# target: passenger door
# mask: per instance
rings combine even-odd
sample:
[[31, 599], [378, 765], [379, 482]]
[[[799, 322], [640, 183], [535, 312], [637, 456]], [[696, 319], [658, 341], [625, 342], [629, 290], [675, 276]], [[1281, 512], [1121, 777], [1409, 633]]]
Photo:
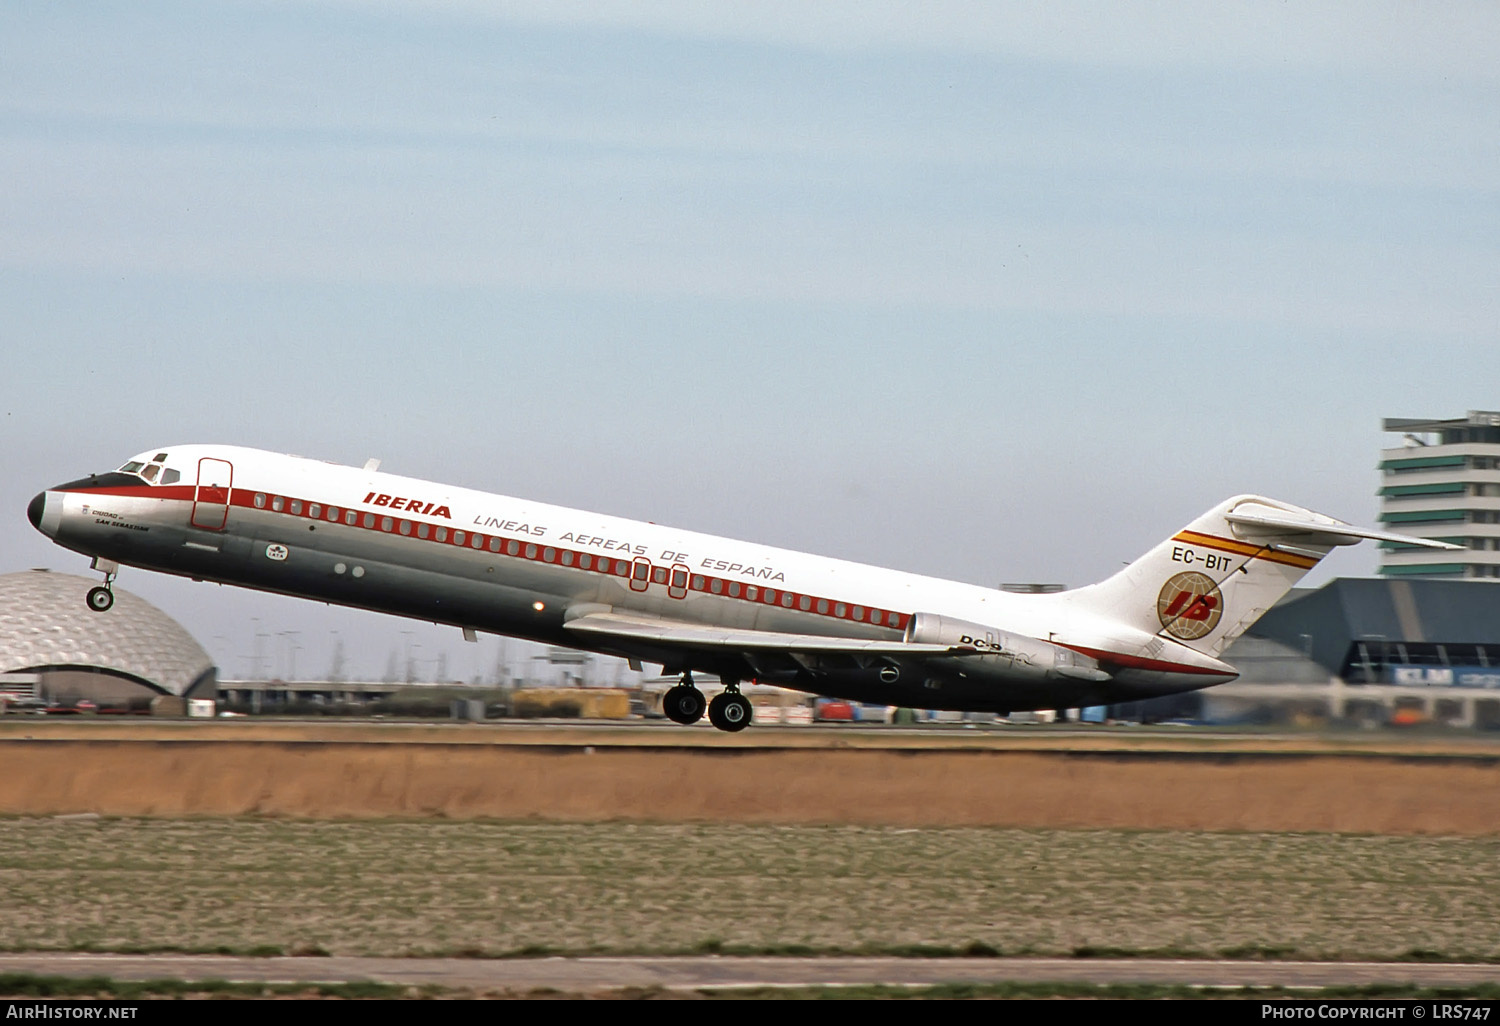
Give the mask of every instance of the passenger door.
[[232, 486], [232, 465], [227, 461], [207, 457], [199, 459], [198, 476], [191, 516], [191, 526], [207, 530], [220, 531], [226, 526]]

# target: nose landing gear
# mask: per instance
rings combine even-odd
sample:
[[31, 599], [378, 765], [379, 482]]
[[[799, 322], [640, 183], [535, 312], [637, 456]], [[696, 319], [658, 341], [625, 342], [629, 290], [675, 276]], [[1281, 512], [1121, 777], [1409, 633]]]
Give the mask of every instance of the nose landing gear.
[[104, 574], [104, 584], [89, 590], [86, 597], [86, 604], [91, 611], [102, 613], [109, 610], [113, 604], [112, 583], [118, 573], [118, 564], [97, 557], [93, 562], [92, 568]]
[[112, 607], [114, 600], [113, 594], [108, 582], [103, 586], [98, 586], [89, 590], [86, 597], [86, 602], [89, 609], [95, 612], [105, 612]]

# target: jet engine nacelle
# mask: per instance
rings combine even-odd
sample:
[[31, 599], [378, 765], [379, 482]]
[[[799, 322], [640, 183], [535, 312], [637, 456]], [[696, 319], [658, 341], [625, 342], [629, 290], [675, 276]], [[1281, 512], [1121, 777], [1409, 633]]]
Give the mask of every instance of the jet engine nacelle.
[[1098, 682], [1109, 680], [1111, 675], [1100, 669], [1097, 661], [1073, 650], [1044, 640], [935, 614], [919, 612], [913, 615], [904, 638], [908, 643], [948, 645], [973, 649], [980, 655], [955, 657], [966, 662], [977, 661], [976, 669], [997, 669], [1007, 677], [1060, 678]]

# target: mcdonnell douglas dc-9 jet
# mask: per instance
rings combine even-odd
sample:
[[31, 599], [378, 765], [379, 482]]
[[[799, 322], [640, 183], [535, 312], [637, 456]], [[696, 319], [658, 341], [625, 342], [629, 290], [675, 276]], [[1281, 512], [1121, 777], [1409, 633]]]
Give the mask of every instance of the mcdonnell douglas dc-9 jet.
[[[1283, 502], [1246, 494], [1225, 500], [1103, 582], [1063, 593], [1022, 595], [380, 473], [377, 460], [358, 468], [231, 446], [186, 445], [145, 452], [113, 471], [60, 485], [37, 495], [27, 507], [31, 524], [60, 545], [92, 557], [105, 582], [87, 593], [88, 606], [103, 614], [112, 606], [111, 584], [122, 565], [454, 625], [471, 641], [479, 630], [622, 657], [634, 667], [656, 662], [681, 681], [666, 694], [663, 710], [677, 723], [694, 723], [705, 713], [722, 731], [742, 730], [753, 713], [738, 684], [752, 680], [865, 702], [936, 709], [1008, 712], [1112, 704], [1203, 688], [1237, 676], [1220, 654], [1333, 547], [1373, 539], [1439, 548], [1457, 546], [1360, 528]], [[717, 674], [725, 690], [709, 703], [693, 683], [693, 671]]]

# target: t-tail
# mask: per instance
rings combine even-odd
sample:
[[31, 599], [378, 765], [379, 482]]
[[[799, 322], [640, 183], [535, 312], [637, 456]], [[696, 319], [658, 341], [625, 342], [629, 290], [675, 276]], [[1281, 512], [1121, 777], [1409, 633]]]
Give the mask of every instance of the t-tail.
[[1361, 528], [1303, 508], [1260, 496], [1240, 495], [1217, 505], [1106, 581], [1066, 594], [1071, 609], [1154, 636], [1148, 646], [1158, 651], [1182, 646], [1215, 659], [1334, 548], [1370, 539], [1441, 548], [1459, 548], [1449, 544]]

